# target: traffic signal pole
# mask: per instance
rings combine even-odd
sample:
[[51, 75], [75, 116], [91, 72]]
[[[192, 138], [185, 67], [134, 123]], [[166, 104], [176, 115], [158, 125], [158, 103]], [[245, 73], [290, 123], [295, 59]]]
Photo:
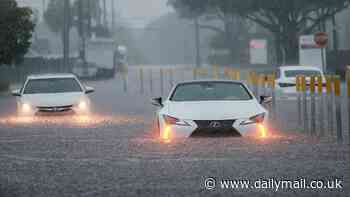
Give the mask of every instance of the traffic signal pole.
[[85, 27], [84, 22], [83, 5], [83, 1], [85, 0], [79, 0], [78, 3], [78, 29], [80, 38], [79, 47], [79, 56], [85, 66], [86, 63], [85, 52]]
[[112, 17], [111, 21], [112, 25], [111, 23], [112, 29], [111, 27], [112, 33], [114, 33], [116, 29], [115, 26], [115, 2], [114, 1], [116, 0], [112, 0], [111, 3], [111, 10], [112, 16], [110, 17]]
[[107, 23], [107, 7], [106, 0], [103, 0], [103, 22], [105, 27], [107, 28], [108, 24]]
[[71, 71], [69, 59], [69, 50], [70, 46], [69, 39], [70, 21], [70, 1], [68, 0], [64, 0], [64, 19], [63, 38], [63, 62], [64, 72], [68, 71], [69, 72]]
[[200, 67], [201, 66], [201, 62], [200, 47], [200, 36], [199, 21], [199, 17], [196, 17], [195, 20], [195, 36], [196, 52], [196, 67]]

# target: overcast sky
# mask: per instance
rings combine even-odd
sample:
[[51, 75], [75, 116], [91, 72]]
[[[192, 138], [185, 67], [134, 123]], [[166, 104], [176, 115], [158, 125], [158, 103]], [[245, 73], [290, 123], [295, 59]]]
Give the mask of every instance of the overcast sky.
[[167, 12], [171, 11], [171, 8], [167, 6], [167, 0], [114, 0], [116, 3], [118, 7], [117, 9], [121, 12], [121, 16], [124, 18], [124, 17], [129, 18], [130, 23], [139, 25], [141, 24], [148, 23], [160, 16], [167, 13]]
[[[143, 26], [162, 15], [167, 13], [167, 12], [171, 11], [171, 8], [167, 6], [167, 0], [113, 0], [115, 3], [116, 10], [120, 13], [117, 15], [123, 17], [119, 20], [125, 21], [134, 26], [142, 27]], [[42, 6], [44, 2], [47, 5], [50, 0], [17, 0], [20, 5], [24, 5], [33, 7], [37, 9], [41, 14], [42, 10]], [[107, 0], [107, 4], [108, 4], [107, 8], [111, 8], [111, 0]], [[107, 10], [110, 12], [110, 9]]]

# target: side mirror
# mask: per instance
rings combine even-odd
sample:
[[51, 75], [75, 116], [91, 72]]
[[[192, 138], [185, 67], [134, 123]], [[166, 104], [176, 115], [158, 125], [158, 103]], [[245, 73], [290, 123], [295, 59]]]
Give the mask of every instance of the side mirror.
[[11, 95], [12, 93], [12, 96], [21, 97], [22, 96], [20, 92], [20, 89], [19, 89], [12, 91]]
[[270, 96], [260, 96], [260, 104], [268, 104], [272, 103], [273, 98]]
[[152, 101], [152, 105], [159, 107], [163, 107], [164, 106], [162, 100], [162, 98], [160, 97], [158, 98], [153, 98]]
[[94, 88], [90, 87], [86, 87], [85, 90], [86, 88], [85, 93], [85, 94], [89, 94], [95, 92]]

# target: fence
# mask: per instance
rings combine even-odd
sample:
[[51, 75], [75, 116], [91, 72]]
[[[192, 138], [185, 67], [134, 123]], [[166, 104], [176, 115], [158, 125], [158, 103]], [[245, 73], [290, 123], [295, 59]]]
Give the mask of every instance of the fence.
[[[335, 138], [340, 143], [344, 142], [344, 136], [348, 135], [348, 141], [350, 144], [350, 137], [349, 133], [350, 123], [350, 70], [347, 74], [347, 80], [343, 87], [346, 87], [346, 96], [344, 93], [339, 75], [329, 75], [324, 78], [320, 76], [304, 77], [306, 76], [298, 76], [296, 80], [295, 89], [297, 96], [294, 100], [283, 100], [277, 95], [279, 88], [276, 83], [276, 79], [274, 73], [260, 73], [248, 70], [241, 70], [230, 68], [224, 68], [217, 66], [205, 68], [194, 68], [190, 67], [174, 68], [152, 68], [138, 67], [136, 72], [126, 72], [121, 74], [124, 92], [129, 92], [133, 91], [142, 95], [149, 94], [149, 97], [166, 96], [172, 87], [178, 82], [189, 80], [212, 79], [238, 80], [246, 83], [258, 99], [261, 95], [273, 97], [271, 106], [267, 106], [271, 114], [271, 118], [276, 122], [282, 130], [296, 130], [308, 135], [321, 138], [328, 137]], [[346, 133], [345, 126], [349, 128]], [[131, 78], [132, 82], [128, 82]]]

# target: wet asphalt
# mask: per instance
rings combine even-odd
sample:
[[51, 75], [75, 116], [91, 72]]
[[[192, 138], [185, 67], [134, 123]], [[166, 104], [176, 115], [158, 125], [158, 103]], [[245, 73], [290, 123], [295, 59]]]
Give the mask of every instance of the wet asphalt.
[[[149, 197], [158, 196], [162, 197], [171, 196], [308, 196], [350, 196], [350, 146], [346, 144], [341, 145], [334, 142], [334, 138], [312, 138], [299, 132], [296, 123], [295, 103], [289, 102], [280, 103], [279, 118], [284, 120], [278, 123], [286, 126], [273, 129], [273, 133], [268, 139], [250, 138], [210, 138], [180, 139], [167, 143], [156, 138], [152, 131], [152, 121], [155, 109], [149, 103], [150, 98], [160, 95], [166, 95], [171, 85], [171, 81], [166, 81], [162, 91], [157, 74], [153, 74], [155, 81], [145, 80], [143, 90], [137, 72], [130, 69], [127, 83], [120, 74], [114, 79], [86, 83], [96, 88], [96, 92], [91, 97], [94, 107], [94, 113], [88, 118], [58, 116], [50, 117], [39, 117], [29, 121], [15, 118], [15, 99], [5, 95], [0, 96], [0, 197], [20, 197], [24, 196], [43, 197], [82, 196], [90, 197], [101, 196], [142, 196]], [[296, 180], [302, 178], [310, 180], [342, 180], [343, 189], [289, 189], [277, 191], [273, 189], [221, 189], [219, 180], [226, 179], [238, 180], [242, 179], [251, 181], [273, 178], [279, 180]], [[209, 191], [205, 187], [206, 178], [215, 178], [217, 187]], [[182, 75], [175, 76], [174, 82], [187, 77]], [[151, 92], [150, 83], [154, 85]]]

